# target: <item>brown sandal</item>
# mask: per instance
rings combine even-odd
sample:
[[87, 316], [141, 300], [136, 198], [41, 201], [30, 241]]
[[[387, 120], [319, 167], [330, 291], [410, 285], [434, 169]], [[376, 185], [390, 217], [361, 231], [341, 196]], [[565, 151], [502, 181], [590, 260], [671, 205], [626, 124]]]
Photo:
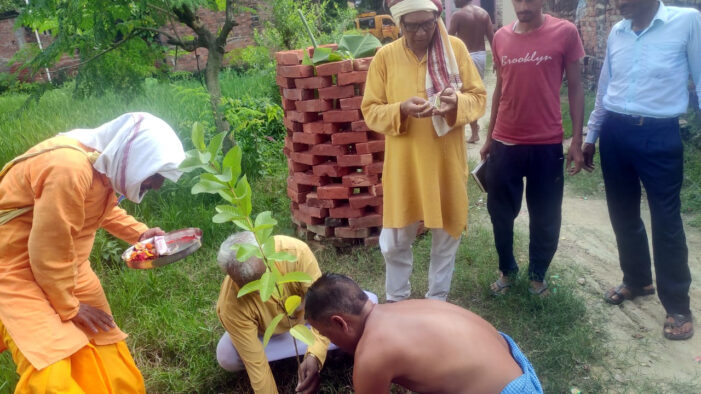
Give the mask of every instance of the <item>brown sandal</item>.
[[[688, 339], [692, 337], [694, 333], [693, 322], [693, 318], [691, 314], [667, 314], [666, 319], [672, 318], [673, 322], [665, 321], [663, 328], [663, 334], [665, 338], [672, 340], [684, 340]], [[675, 334], [673, 330], [681, 328], [685, 323], [691, 323], [692, 325], [690, 330], [686, 332]]]
[[[649, 288], [641, 287], [632, 287], [622, 283], [616, 287], [609, 290], [604, 296], [605, 301], [610, 304], [617, 305], [621, 304], [624, 300], [632, 300], [640, 296], [652, 295], [656, 293], [654, 287]], [[625, 289], [628, 292], [624, 292]]]

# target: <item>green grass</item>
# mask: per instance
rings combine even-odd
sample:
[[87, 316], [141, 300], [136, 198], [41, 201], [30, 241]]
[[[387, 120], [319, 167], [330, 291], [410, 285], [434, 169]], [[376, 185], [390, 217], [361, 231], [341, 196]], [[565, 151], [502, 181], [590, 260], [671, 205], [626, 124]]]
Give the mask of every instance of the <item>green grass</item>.
[[[97, 237], [91, 260], [108, 296], [117, 322], [130, 336], [127, 343], [146, 380], [148, 392], [213, 392], [246, 393], [251, 391], [246, 373], [226, 373], [216, 364], [215, 349], [223, 330], [215, 314], [215, 305], [223, 276], [214, 260], [218, 245], [234, 229], [230, 226], [212, 224], [210, 219], [216, 199], [210, 195], [190, 195], [191, 177], [185, 176], [177, 185], [167, 184], [158, 193], [149, 193], [140, 205], [125, 203], [124, 207], [144, 222], [167, 230], [189, 226], [201, 227], [205, 235], [203, 249], [185, 261], [153, 271], [137, 271], [124, 268], [117, 256], [125, 246], [100, 231]], [[587, 392], [602, 392], [607, 380], [592, 373], [597, 365], [602, 370], [602, 335], [594, 329], [595, 317], [588, 313], [584, 302], [572, 289], [576, 288], [573, 276], [566, 271], [566, 262], [554, 260], [549, 279], [553, 295], [544, 300], [528, 295], [526, 278], [521, 276], [512, 290], [504, 297], [492, 297], [487, 288], [497, 276], [497, 259], [483, 196], [470, 182], [470, 209], [469, 230], [459, 249], [450, 301], [471, 309], [516, 340], [535, 366], [547, 392], [564, 392], [574, 385]], [[126, 111], [148, 111], [160, 116], [173, 126], [188, 147], [189, 126], [196, 120], [209, 120], [206, 102], [177, 95], [184, 88], [198, 87], [198, 81], [182, 81], [175, 84], [149, 83], [144, 94], [128, 102], [113, 95], [85, 100], [73, 100], [69, 87], [53, 91], [22, 112], [17, 112], [27, 97], [16, 95], [0, 96], [0, 164], [5, 162], [48, 136], [77, 127], [94, 127]], [[323, 270], [344, 273], [353, 277], [365, 288], [384, 298], [384, 263], [378, 248], [339, 249], [310, 242]], [[254, 192], [254, 211], [271, 210], [280, 223], [277, 233], [294, 234], [285, 189], [286, 172], [251, 182]], [[324, 393], [351, 393], [352, 360], [346, 355], [331, 355], [322, 374]], [[225, 95], [240, 95], [244, 93], [271, 94], [267, 77], [247, 76], [225, 73], [222, 80]], [[412, 297], [420, 298], [426, 291], [430, 235], [423, 235], [416, 242]], [[271, 363], [280, 392], [292, 392], [296, 382], [296, 363], [292, 360]], [[5, 353], [0, 356], [0, 394], [11, 393], [17, 380], [11, 358]], [[519, 261], [527, 261], [526, 237], [517, 233], [516, 254]]]

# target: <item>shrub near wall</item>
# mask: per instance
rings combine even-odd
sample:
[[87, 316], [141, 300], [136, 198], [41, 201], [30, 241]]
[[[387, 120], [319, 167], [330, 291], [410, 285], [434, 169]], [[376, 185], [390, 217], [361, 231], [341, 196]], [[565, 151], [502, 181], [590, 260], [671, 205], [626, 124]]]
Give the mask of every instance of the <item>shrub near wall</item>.
[[[364, 122], [360, 108], [368, 68], [372, 57], [328, 63], [315, 66], [301, 64], [305, 50], [277, 52], [277, 83], [281, 90], [284, 121], [287, 131], [284, 151], [288, 160], [289, 174], [287, 188], [293, 220], [297, 224], [300, 235], [340, 244], [363, 243], [367, 245], [377, 245], [382, 222], [382, 187], [381, 180], [384, 155], [384, 136], [371, 131]], [[313, 48], [309, 48], [309, 56], [313, 56]]]

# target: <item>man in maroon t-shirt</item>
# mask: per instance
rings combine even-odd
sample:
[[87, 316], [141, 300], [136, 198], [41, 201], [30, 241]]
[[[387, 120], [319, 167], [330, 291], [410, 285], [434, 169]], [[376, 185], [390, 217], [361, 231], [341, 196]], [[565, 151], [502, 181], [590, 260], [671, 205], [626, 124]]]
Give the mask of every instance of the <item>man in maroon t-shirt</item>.
[[495, 34], [493, 42], [493, 56], [497, 71], [497, 80], [493, 98], [491, 118], [487, 139], [480, 153], [483, 160], [487, 157], [486, 172], [488, 195], [488, 210], [492, 221], [501, 277], [491, 287], [493, 292], [502, 293], [507, 290], [518, 267], [513, 254], [513, 232], [514, 220], [520, 211], [524, 186], [522, 178], [526, 177], [526, 197], [530, 221], [529, 269], [530, 293], [547, 295], [546, 271], [557, 248], [561, 221], [561, 210], [564, 182], [563, 132], [560, 108], [560, 90], [564, 73], [567, 79], [573, 135], [565, 166], [572, 175], [579, 173], [583, 163], [581, 148], [584, 104], [580, 62], [584, 54], [581, 40], [575, 26], [571, 23], [542, 13], [543, 0], [512, 0], [518, 18], [516, 22], [502, 28]]

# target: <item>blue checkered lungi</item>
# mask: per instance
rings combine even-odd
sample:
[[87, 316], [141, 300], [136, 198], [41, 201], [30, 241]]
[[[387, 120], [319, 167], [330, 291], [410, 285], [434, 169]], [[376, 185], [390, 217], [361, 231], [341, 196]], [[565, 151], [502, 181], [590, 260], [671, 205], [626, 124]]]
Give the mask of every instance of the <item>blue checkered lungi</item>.
[[529, 361], [514, 341], [507, 335], [500, 332], [502, 336], [508, 343], [512, 357], [521, 368], [523, 372], [521, 376], [509, 383], [501, 392], [501, 394], [542, 394], [543, 390], [535, 371]]

